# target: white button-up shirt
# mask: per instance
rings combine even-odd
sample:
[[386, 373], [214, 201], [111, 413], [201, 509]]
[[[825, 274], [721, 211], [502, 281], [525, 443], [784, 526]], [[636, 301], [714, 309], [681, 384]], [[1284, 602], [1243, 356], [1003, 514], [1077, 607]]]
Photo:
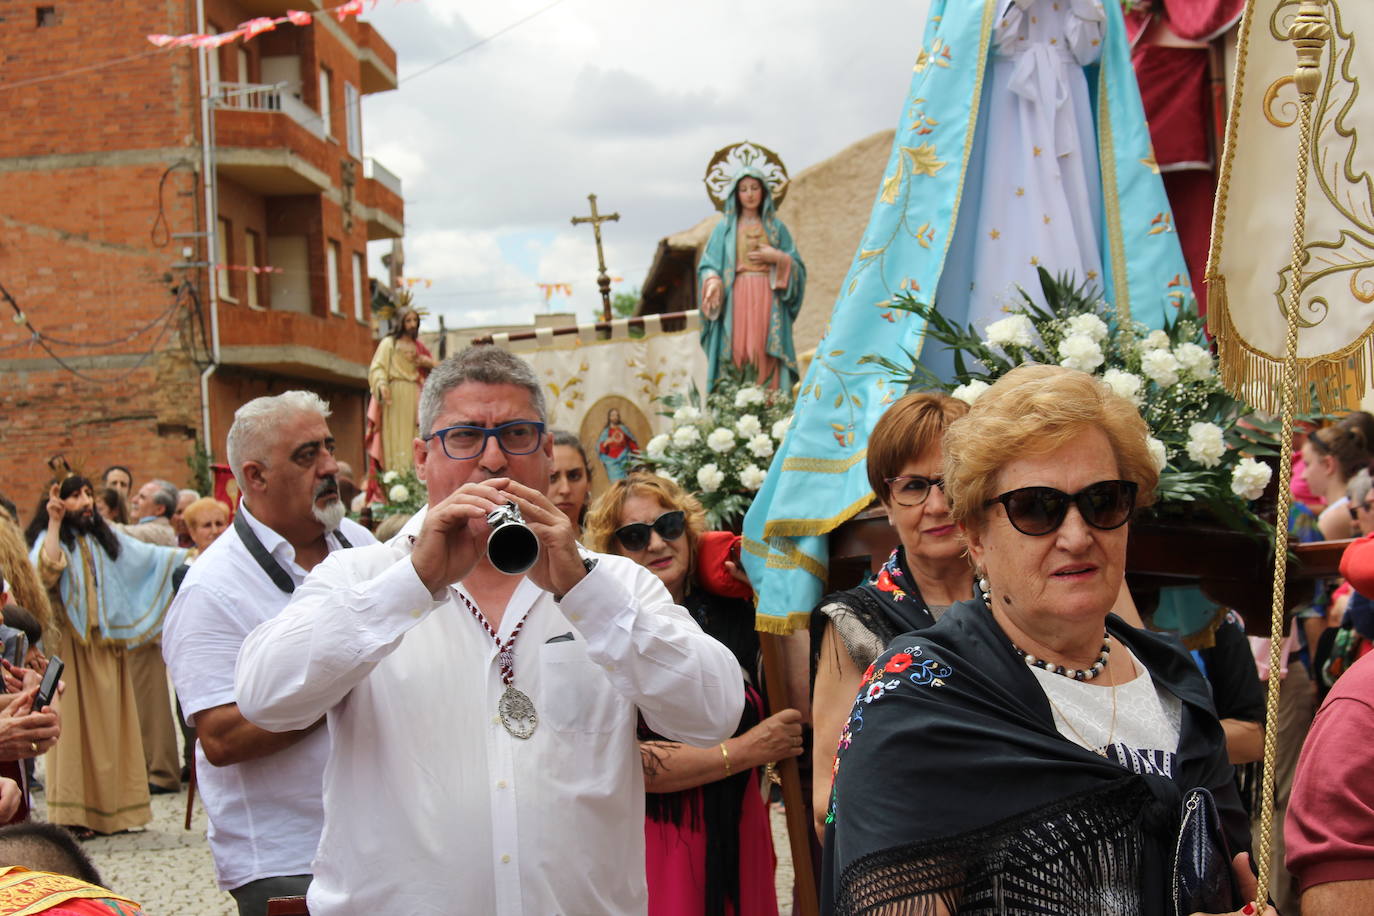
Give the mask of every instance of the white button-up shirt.
[[[252, 632], [240, 653], [237, 686], [240, 708], [249, 719], [273, 731], [300, 728], [327, 712], [333, 748], [325, 776], [325, 827], [313, 870], [308, 906], [317, 915], [378, 912], [418, 914], [633, 914], [646, 912], [643, 774], [636, 736], [637, 712], [659, 733], [698, 746], [712, 746], [734, 733], [744, 704], [738, 664], [725, 646], [703, 633], [651, 572], [624, 558], [600, 555], [598, 565], [559, 602], [523, 579], [504, 610], [498, 635], [503, 642], [529, 611], [514, 649], [514, 686], [531, 697], [540, 721], [531, 738], [519, 740], [502, 727], [496, 706], [504, 690], [495, 642], [459, 597], [461, 585], [430, 595], [410, 563], [410, 539], [403, 534], [386, 545], [332, 555], [312, 572], [284, 612]], [[405, 531], [419, 531], [420, 516]]]
[[[228, 890], [261, 878], [308, 873], [322, 825], [322, 776], [330, 748], [327, 730], [318, 729], [295, 744], [268, 756], [222, 767], [211, 765], [196, 742], [196, 783], [209, 820], [208, 835], [220, 888]], [[163, 654], [188, 722], [205, 710], [235, 702], [234, 673], [239, 649], [252, 628], [276, 615], [291, 597], [276, 587], [250, 554], [232, 525], [193, 563], [167, 615], [163, 630]], [[280, 534], [253, 518], [244, 504], [238, 510], [266, 549], [298, 587], [307, 573], [296, 561], [294, 548]], [[340, 529], [353, 547], [375, 544], [377, 540], [363, 527], [345, 519]], [[332, 551], [340, 546], [335, 536], [326, 538]]]

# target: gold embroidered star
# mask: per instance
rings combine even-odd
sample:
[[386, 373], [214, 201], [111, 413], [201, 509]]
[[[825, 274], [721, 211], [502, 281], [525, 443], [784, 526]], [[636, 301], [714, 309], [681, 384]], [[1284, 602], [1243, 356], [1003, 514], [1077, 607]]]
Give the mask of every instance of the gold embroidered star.
[[1000, 237], [1000, 231], [995, 228], [990, 231], [989, 235], [991, 240], [998, 240]]
[[1086, 275], [1088, 280], [1095, 280], [1099, 274], [1096, 271], [1088, 271]]
[[1032, 256], [1030, 260], [1030, 266], [1039, 266], [1039, 262], [1038, 257]]
[[1025, 193], [1024, 187], [1018, 187], [1015, 193], [1017, 197], [1023, 197]]
[[1042, 152], [1042, 148], [1037, 146], [1033, 146], [1033, 157], [1039, 157]]
[[1043, 217], [1043, 222], [1047, 225], [1051, 223], [1051, 218], [1047, 213]]

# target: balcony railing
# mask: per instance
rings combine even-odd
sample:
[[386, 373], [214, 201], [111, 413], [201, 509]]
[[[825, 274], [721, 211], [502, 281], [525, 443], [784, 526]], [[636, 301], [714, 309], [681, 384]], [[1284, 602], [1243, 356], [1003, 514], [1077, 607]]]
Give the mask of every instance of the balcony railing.
[[275, 112], [283, 113], [319, 139], [325, 138], [322, 118], [318, 113], [301, 101], [290, 84], [280, 83], [272, 85], [221, 82], [214, 84], [216, 103], [218, 108]]
[[399, 197], [403, 196], [402, 191], [402, 184], [400, 178], [380, 164], [377, 160], [369, 157], [365, 161], [365, 177], [375, 180], [383, 186], [390, 190]]

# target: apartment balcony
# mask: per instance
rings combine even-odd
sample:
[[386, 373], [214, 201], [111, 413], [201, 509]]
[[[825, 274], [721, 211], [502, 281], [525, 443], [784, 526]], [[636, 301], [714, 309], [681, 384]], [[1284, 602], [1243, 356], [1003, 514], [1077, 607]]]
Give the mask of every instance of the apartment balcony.
[[364, 178], [359, 187], [358, 206], [361, 216], [366, 220], [369, 240], [401, 238], [404, 233], [404, 208], [401, 180], [374, 159], [369, 158], [365, 160]]
[[361, 69], [361, 92], [367, 94], [397, 89], [396, 53], [370, 23], [359, 21], [358, 26], [358, 35], [359, 61]]
[[331, 179], [331, 160], [338, 157], [329, 149], [320, 115], [304, 103], [284, 84], [217, 83], [215, 87], [216, 101], [215, 119], [216, 161], [217, 170], [247, 188], [269, 196], [326, 192], [334, 183]]
[[271, 374], [310, 379], [357, 388], [366, 388], [367, 368], [375, 345], [371, 326], [348, 316], [321, 316], [272, 309], [266, 310], [222, 308], [219, 313], [222, 354], [224, 364]]

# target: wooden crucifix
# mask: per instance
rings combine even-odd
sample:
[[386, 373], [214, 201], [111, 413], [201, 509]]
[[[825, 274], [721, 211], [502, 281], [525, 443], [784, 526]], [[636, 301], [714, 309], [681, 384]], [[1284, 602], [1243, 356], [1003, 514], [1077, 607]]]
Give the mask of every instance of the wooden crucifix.
[[610, 293], [611, 280], [607, 273], [604, 257], [601, 234], [601, 222], [618, 221], [620, 217], [618, 212], [604, 215], [598, 213], [596, 194], [588, 194], [592, 214], [587, 217], [573, 217], [571, 221], [574, 226], [590, 222], [593, 227], [599, 267], [598, 284], [603, 301], [603, 320], [607, 322], [612, 320]]

